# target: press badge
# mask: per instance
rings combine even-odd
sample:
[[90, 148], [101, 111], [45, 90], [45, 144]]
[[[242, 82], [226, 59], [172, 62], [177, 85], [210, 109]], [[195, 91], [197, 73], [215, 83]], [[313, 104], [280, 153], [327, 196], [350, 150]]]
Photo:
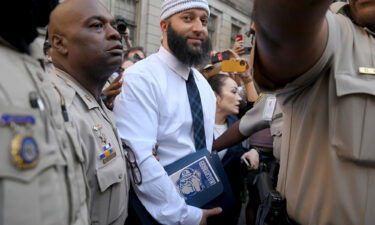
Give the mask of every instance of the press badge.
[[269, 96], [268, 98], [267, 96], [265, 107], [263, 112], [262, 119], [266, 121], [271, 121], [272, 119], [276, 104], [276, 97], [274, 96]]

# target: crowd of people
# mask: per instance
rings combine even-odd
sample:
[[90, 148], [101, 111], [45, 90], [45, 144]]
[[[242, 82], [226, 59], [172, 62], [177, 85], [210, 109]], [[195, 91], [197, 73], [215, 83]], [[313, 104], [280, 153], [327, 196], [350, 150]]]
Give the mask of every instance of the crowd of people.
[[[121, 16], [113, 16], [99, 0], [66, 0], [59, 4], [57, 0], [27, 0], [21, 9], [14, 0], [1, 9], [0, 54], [0, 138], [2, 146], [0, 153], [0, 224], [9, 225], [39, 224], [84, 225], [88, 224], [149, 225], [163, 224], [210, 225], [237, 225], [242, 211], [246, 211], [246, 224], [292, 225], [297, 224], [374, 224], [375, 218], [372, 209], [375, 204], [375, 196], [371, 191], [375, 183], [374, 118], [370, 112], [375, 112], [375, 0], [351, 0], [347, 3], [322, 0], [316, 2], [280, 0], [277, 5], [269, 0], [254, 0], [254, 22], [249, 28], [250, 48], [244, 45], [243, 35], [238, 35], [231, 49], [213, 50], [208, 32], [210, 5], [206, 0], [164, 0], [161, 5], [160, 26], [162, 37], [159, 49], [147, 57], [142, 46], [133, 46], [125, 19]], [[34, 42], [40, 29], [45, 27], [48, 31], [43, 47]], [[21, 20], [8, 20], [16, 9]]]

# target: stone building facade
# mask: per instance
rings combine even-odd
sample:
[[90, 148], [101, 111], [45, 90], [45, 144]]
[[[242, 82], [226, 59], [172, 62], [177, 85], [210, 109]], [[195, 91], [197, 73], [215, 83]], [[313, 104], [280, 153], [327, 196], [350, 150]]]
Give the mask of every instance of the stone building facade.
[[[131, 30], [130, 35], [134, 45], [139, 45], [144, 47], [146, 52], [148, 55], [154, 52], [159, 48], [161, 39], [161, 33], [159, 24], [160, 20], [160, 9], [163, 0], [100, 0], [111, 12], [114, 15], [120, 15], [125, 17]], [[227, 48], [231, 48], [235, 38], [236, 34], [241, 33], [243, 34], [248, 31], [251, 20], [252, 0], [208, 0], [209, 2], [211, 13], [209, 27], [209, 33], [212, 40], [214, 50], [221, 51]], [[245, 44], [249, 41], [244, 35]]]

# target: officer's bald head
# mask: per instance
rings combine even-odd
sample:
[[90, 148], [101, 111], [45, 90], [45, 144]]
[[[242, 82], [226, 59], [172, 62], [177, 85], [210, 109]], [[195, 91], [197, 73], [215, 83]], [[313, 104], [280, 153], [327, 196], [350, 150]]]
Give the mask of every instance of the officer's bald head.
[[48, 31], [51, 39], [54, 34], [69, 35], [75, 27], [79, 26], [90, 14], [94, 14], [99, 9], [108, 13], [109, 14], [107, 10], [99, 1], [95, 0], [67, 0], [62, 3], [56, 7], [56, 8], [51, 14], [50, 19], [50, 23], [48, 27]]
[[[120, 40], [120, 35], [115, 28], [115, 22], [114, 18], [104, 6], [97, 0], [66, 0], [53, 11], [50, 18], [49, 31], [49, 40], [53, 50], [51, 55], [54, 65], [60, 69], [75, 77], [84, 86], [89, 89], [97, 82], [106, 81], [109, 76], [120, 67], [122, 60], [122, 46]], [[86, 84], [90, 82], [94, 82], [94, 84]]]

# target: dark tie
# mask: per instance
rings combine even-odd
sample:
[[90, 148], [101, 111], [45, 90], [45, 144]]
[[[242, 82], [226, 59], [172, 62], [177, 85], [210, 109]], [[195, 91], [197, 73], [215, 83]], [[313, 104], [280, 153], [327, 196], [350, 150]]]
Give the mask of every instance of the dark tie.
[[204, 126], [203, 114], [201, 101], [199, 91], [195, 82], [193, 72], [194, 71], [190, 70], [189, 76], [187, 81], [186, 82], [187, 93], [188, 95], [191, 111], [193, 122], [193, 127], [195, 146], [196, 150], [199, 150], [206, 147], [205, 133]]

